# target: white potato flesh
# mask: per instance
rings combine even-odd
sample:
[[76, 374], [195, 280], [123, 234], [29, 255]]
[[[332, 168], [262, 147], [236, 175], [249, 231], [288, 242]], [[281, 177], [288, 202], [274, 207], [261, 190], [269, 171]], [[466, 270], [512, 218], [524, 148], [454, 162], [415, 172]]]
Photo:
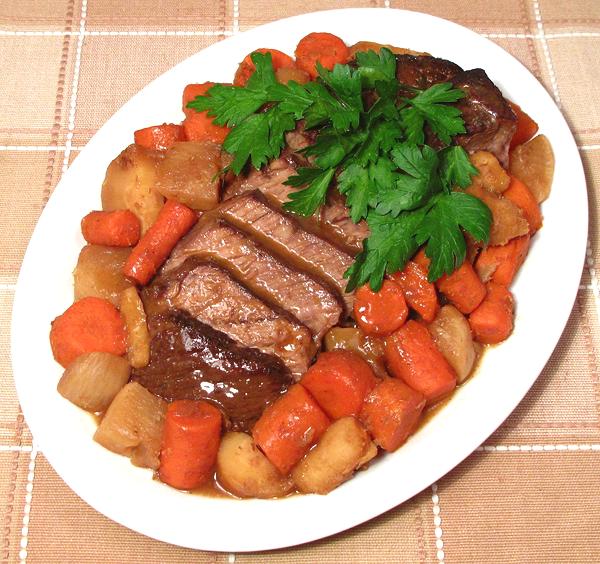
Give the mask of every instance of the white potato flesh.
[[109, 164], [101, 191], [102, 209], [108, 211], [120, 209], [128, 209], [140, 219], [142, 234], [154, 223], [164, 204], [164, 198], [155, 188], [157, 181], [157, 164], [162, 158], [161, 154], [133, 144], [128, 147]]
[[123, 387], [108, 408], [94, 436], [94, 440], [111, 451], [130, 457], [133, 464], [139, 466], [157, 469], [159, 465], [159, 456], [167, 405], [165, 401], [155, 396], [137, 382], [130, 382]]
[[120, 307], [120, 312], [125, 324], [127, 332], [128, 354], [129, 361], [132, 367], [137, 368], [147, 366], [150, 360], [150, 338], [144, 306], [135, 287], [131, 287], [121, 292]]
[[334, 489], [350, 477], [358, 466], [365, 463], [365, 455], [373, 453], [370, 439], [366, 431], [354, 417], [344, 417], [331, 424], [325, 432], [318, 443], [298, 464], [292, 472], [292, 477], [299, 492], [325, 494]]
[[468, 378], [474, 366], [477, 355], [469, 324], [464, 315], [451, 305], [446, 305], [441, 308], [433, 322], [427, 326], [437, 347], [455, 371], [457, 375], [457, 382], [462, 383]]
[[546, 136], [542, 135], [538, 136], [524, 144], [517, 146], [510, 152], [509, 163], [510, 172], [525, 184], [530, 190], [538, 202], [540, 203], [547, 199], [550, 194], [554, 172], [555, 160], [552, 147]]
[[107, 409], [117, 394], [129, 380], [130, 366], [125, 358], [105, 352], [92, 352], [78, 356], [66, 369], [58, 384], [57, 389], [62, 396], [81, 408], [91, 412], [102, 412]]
[[493, 192], [500, 193], [504, 192], [508, 187], [510, 183], [510, 175], [503, 169], [498, 160], [492, 153], [485, 151], [478, 151], [470, 156], [471, 163], [479, 170], [479, 175], [473, 177], [473, 182], [479, 183], [485, 188]]
[[283, 477], [266, 457], [256, 446], [251, 436], [241, 432], [228, 432], [222, 438], [217, 457], [217, 479], [220, 485], [229, 492], [239, 497], [246, 498], [261, 498], [265, 499], [279, 497], [288, 493], [294, 485], [289, 477]]

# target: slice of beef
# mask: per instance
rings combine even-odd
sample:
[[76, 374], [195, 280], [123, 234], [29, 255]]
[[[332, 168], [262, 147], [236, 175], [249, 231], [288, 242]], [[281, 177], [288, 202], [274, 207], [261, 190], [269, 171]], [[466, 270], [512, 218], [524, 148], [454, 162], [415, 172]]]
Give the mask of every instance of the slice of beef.
[[286, 391], [292, 380], [289, 372], [280, 359], [252, 348], [242, 347], [226, 335], [201, 322], [182, 310], [171, 310], [164, 313], [154, 315], [149, 318], [149, 328], [152, 336], [150, 363], [145, 367], [132, 370], [132, 378], [154, 394], [168, 401], [184, 399], [195, 400], [207, 400], [222, 409], [232, 430], [249, 431], [266, 407]]
[[[327, 203], [313, 216], [306, 218], [295, 216], [303, 228], [327, 239], [338, 246], [347, 253], [354, 255], [362, 250], [362, 241], [370, 234], [366, 223], [362, 221], [356, 224], [350, 219], [348, 210], [345, 204], [345, 199], [335, 190], [329, 190]], [[259, 171], [252, 169], [247, 176], [240, 176], [225, 189], [224, 200], [257, 189], [266, 196], [269, 201], [279, 207], [289, 200], [288, 194], [298, 189], [283, 184], [287, 179], [296, 173], [295, 164], [292, 159], [279, 158], [273, 161]]]
[[191, 257], [178, 267], [168, 272], [159, 274], [150, 285], [143, 290], [142, 297], [147, 314], [151, 316], [174, 308], [184, 310], [198, 320], [226, 334], [239, 343], [279, 357], [295, 377], [299, 378], [307, 369], [316, 351], [310, 330], [286, 312], [270, 307], [239, 283], [226, 271], [217, 265], [197, 257]]
[[345, 293], [346, 281], [343, 273], [353, 264], [353, 258], [322, 238], [302, 228], [296, 219], [288, 214], [282, 213], [270, 204], [259, 191], [256, 190], [247, 194], [232, 198], [220, 204], [217, 211], [226, 221], [249, 234], [256, 240], [296, 267], [308, 272], [324, 281], [343, 298], [346, 308], [346, 314], [352, 314], [354, 293]]
[[[461, 67], [450, 61], [432, 56], [416, 56], [404, 54], [396, 56], [397, 65], [396, 70], [396, 76], [400, 83], [415, 88], [422, 89], [426, 89], [435, 84], [443, 82], [449, 81], [456, 75], [462, 71]], [[413, 93], [408, 89], [401, 89], [401, 95], [412, 97]]]
[[456, 105], [461, 111], [465, 122], [466, 134], [455, 137], [455, 142], [461, 145], [470, 153], [482, 150], [491, 152], [496, 156], [504, 168], [508, 168], [508, 156], [510, 142], [516, 130], [516, 117], [510, 106], [500, 91], [489, 78], [483, 69], [473, 69], [459, 73], [453, 77], [452, 82], [454, 86], [464, 91], [466, 95], [464, 99], [458, 101]]
[[196, 225], [176, 247], [165, 266], [165, 272], [176, 267], [191, 256], [199, 256], [212, 259], [222, 265], [237, 279], [262, 299], [287, 311], [312, 331], [317, 345], [328, 330], [339, 322], [342, 312], [342, 306], [337, 295], [307, 274], [290, 267], [242, 232], [225, 221], [209, 215], [200, 220]]

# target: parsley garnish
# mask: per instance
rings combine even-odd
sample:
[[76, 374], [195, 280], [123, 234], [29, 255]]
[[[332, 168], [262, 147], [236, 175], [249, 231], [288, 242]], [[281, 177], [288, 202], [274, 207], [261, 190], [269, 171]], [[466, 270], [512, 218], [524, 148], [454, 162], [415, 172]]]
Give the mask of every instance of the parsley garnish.
[[[316, 142], [303, 151], [312, 166], [299, 168], [296, 175], [289, 178], [287, 184], [301, 189], [291, 193], [283, 208], [299, 215], [310, 216], [325, 202], [328, 191], [335, 177], [338, 191], [345, 195], [352, 221], [366, 220], [370, 233], [354, 263], [346, 273], [349, 291], [367, 282], [376, 290], [380, 288], [385, 275], [401, 269], [422, 244], [430, 260], [429, 279], [434, 280], [453, 271], [464, 261], [466, 253], [465, 231], [479, 241], [488, 241], [492, 214], [479, 199], [459, 190], [471, 184], [471, 176], [478, 173], [462, 147], [450, 145], [453, 136], [466, 132], [460, 110], [451, 104], [464, 97], [464, 92], [448, 83], [439, 83], [423, 91], [400, 84], [396, 78], [396, 58], [386, 48], [357, 54], [355, 66], [337, 64], [331, 72], [319, 66], [319, 80], [303, 85], [292, 82], [284, 85], [277, 82], [269, 53], [251, 55], [256, 70], [244, 87], [215, 85], [207, 94], [190, 102], [188, 107], [209, 113], [217, 124], [233, 128], [222, 146], [234, 156], [230, 169], [238, 175], [249, 162], [257, 169], [279, 155], [285, 143], [285, 133], [295, 128], [297, 120], [303, 119], [307, 129], [318, 128]], [[426, 128], [446, 147], [438, 151], [426, 144]], [[364, 90], [371, 90], [369, 107], [365, 106]], [[414, 94], [409, 97], [400, 96], [399, 92]]]

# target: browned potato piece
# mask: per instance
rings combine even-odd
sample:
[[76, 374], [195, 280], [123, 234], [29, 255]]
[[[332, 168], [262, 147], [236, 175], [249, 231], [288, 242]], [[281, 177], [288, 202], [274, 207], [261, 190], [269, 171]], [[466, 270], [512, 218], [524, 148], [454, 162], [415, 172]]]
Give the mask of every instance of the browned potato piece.
[[128, 209], [138, 217], [141, 223], [142, 235], [154, 223], [164, 203], [164, 197], [155, 190], [156, 178], [156, 166], [161, 157], [160, 153], [133, 144], [128, 147], [116, 158], [109, 165], [102, 188], [102, 209], [109, 211], [120, 209]]
[[291, 81], [294, 81], [299, 84], [305, 84], [310, 81], [310, 75], [304, 71], [298, 68], [294, 67], [281, 67], [276, 70], [275, 73], [277, 81], [282, 84], [286, 84]]
[[150, 339], [144, 307], [142, 302], [135, 287], [131, 287], [121, 292], [120, 305], [120, 311], [126, 325], [128, 346], [128, 356], [131, 366], [135, 368], [140, 368], [145, 366], [149, 363], [150, 357]]
[[339, 349], [344, 350], [348, 350], [359, 353], [370, 365], [377, 376], [382, 377], [387, 376], [383, 359], [385, 347], [385, 342], [382, 338], [367, 336], [359, 328], [349, 327], [334, 327], [326, 333], [324, 340], [326, 350], [330, 351]]
[[292, 472], [292, 477], [299, 491], [306, 493], [315, 493], [324, 494], [334, 489], [351, 476], [356, 468], [361, 464], [366, 453], [372, 451], [370, 439], [366, 431], [354, 417], [344, 417], [331, 424], [325, 432], [318, 443], [298, 464]]
[[512, 238], [524, 235], [529, 232], [529, 224], [523, 215], [522, 210], [511, 201], [498, 194], [488, 191], [481, 186], [474, 183], [470, 187], [466, 189], [466, 192], [482, 200], [490, 209], [493, 217], [490, 232], [490, 236], [489, 245], [504, 245]]
[[94, 440], [111, 451], [131, 457], [132, 464], [139, 466], [157, 469], [159, 465], [159, 454], [167, 405], [165, 401], [155, 396], [137, 382], [130, 382], [123, 387], [108, 408], [94, 436]]
[[356, 469], [361, 469], [377, 456], [378, 452], [378, 448], [374, 441], [370, 441], [370, 442], [361, 458], [358, 463]]
[[473, 182], [481, 184], [485, 188], [493, 192], [500, 193], [504, 192], [508, 187], [510, 183], [510, 177], [507, 172], [503, 169], [496, 157], [492, 153], [485, 151], [478, 151], [471, 155], [470, 159], [472, 163], [479, 171], [479, 175], [473, 178]]
[[422, 55], [429, 55], [429, 53], [416, 51], [406, 48], [398, 47], [387, 44], [383, 44], [367, 41], [360, 41], [350, 47], [350, 53], [352, 58], [354, 58], [357, 52], [371, 50], [378, 53], [382, 47], [389, 49], [393, 53], [397, 55], [401, 55], [405, 54], [417, 56]]
[[509, 165], [510, 172], [525, 184], [531, 191], [539, 203], [547, 199], [550, 193], [553, 178], [555, 161], [551, 144], [545, 135], [539, 135], [538, 136], [524, 144], [516, 146], [510, 154]]
[[156, 188], [165, 198], [174, 199], [196, 210], [209, 210], [217, 205], [219, 198], [220, 180], [218, 176], [221, 164], [221, 150], [220, 146], [209, 141], [200, 142], [177, 142], [166, 153], [163, 159], [158, 166], [158, 174]]
[[255, 445], [251, 436], [241, 432], [229, 432], [222, 438], [217, 457], [217, 480], [229, 492], [239, 497], [269, 498], [280, 497], [289, 492], [293, 485], [291, 478], [282, 476], [267, 458]]
[[126, 279], [122, 273], [123, 267], [131, 251], [131, 248], [124, 248], [95, 245], [87, 245], [81, 250], [76, 267], [73, 274], [74, 278], [74, 296], [75, 300], [90, 296], [106, 299], [118, 307], [120, 298], [120, 293], [131, 286], [131, 282]]
[[429, 324], [428, 328], [437, 347], [448, 362], [454, 369], [457, 375], [457, 382], [462, 383], [470, 374], [477, 356], [472, 338], [469, 324], [464, 315], [451, 305], [446, 305], [441, 308], [433, 322]]
[[81, 408], [91, 412], [101, 412], [106, 410], [114, 398], [129, 379], [130, 367], [126, 359], [106, 352], [92, 352], [78, 356], [66, 369], [58, 384], [57, 389], [62, 396]]

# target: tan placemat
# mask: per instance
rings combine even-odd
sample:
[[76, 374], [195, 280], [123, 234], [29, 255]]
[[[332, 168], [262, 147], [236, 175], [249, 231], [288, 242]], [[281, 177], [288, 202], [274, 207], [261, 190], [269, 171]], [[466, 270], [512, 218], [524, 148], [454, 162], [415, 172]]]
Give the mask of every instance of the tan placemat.
[[[300, 2], [265, 0], [130, 0], [24, 0], [0, 3], [0, 67], [2, 71], [0, 126], [0, 505], [2, 562], [233, 562], [364, 563], [368, 562], [447, 563], [513, 562], [518, 563], [600, 562], [600, 398], [598, 366], [600, 295], [595, 264], [600, 260], [597, 215], [600, 184], [600, 4], [595, 0], [556, 1], [539, 0], [410, 0], [403, 2], [376, 0], [307, 0]], [[9, 340], [11, 306], [19, 266], [35, 222], [62, 173], [102, 123], [142, 86], [187, 56], [224, 37], [285, 16], [322, 9], [354, 6], [413, 9], [448, 18], [484, 34], [517, 57], [540, 79], [562, 109], [576, 137], [587, 174], [591, 222], [587, 260], [574, 310], [562, 340], [535, 386], [503, 426], [459, 467], [410, 501], [380, 517], [347, 532], [304, 546], [264, 554], [218, 554], [185, 550], [142, 537], [106, 519], [75, 496], [36, 450], [18, 405], [11, 374]]]

